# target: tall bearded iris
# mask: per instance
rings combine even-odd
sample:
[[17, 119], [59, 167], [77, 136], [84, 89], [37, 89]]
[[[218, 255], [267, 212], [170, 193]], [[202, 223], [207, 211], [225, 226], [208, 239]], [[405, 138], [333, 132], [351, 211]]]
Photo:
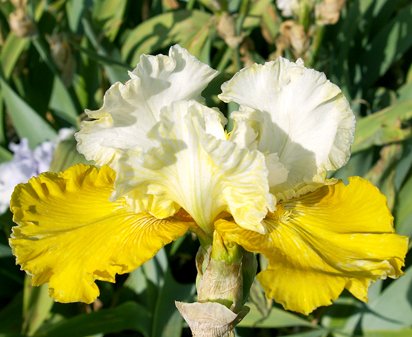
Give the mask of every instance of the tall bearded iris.
[[[202, 258], [206, 261], [203, 276], [212, 273], [216, 261], [240, 265], [233, 283], [246, 267], [245, 255], [259, 252], [267, 258], [269, 265], [256, 276], [268, 295], [288, 309], [307, 314], [319, 306], [331, 304], [345, 288], [362, 301], [366, 301], [368, 284], [377, 279], [400, 276], [407, 248], [407, 239], [394, 233], [392, 219], [384, 196], [369, 182], [359, 177], [350, 178], [348, 184], [326, 177], [327, 173], [343, 166], [348, 160], [353, 139], [355, 119], [347, 101], [338, 87], [327, 80], [324, 74], [305, 68], [301, 61], [294, 63], [281, 58], [276, 61], [243, 69], [222, 86], [221, 100], [239, 103], [239, 111], [232, 113], [234, 128], [229, 134], [225, 130], [226, 119], [217, 109], [204, 106], [201, 92], [217, 73], [178, 46], [173, 46], [167, 56], [143, 56], [125, 84], [116, 83], [106, 93], [102, 107], [96, 111], [87, 111], [88, 117], [77, 134], [78, 150], [97, 166], [76, 165], [59, 174], [45, 173], [16, 188], [10, 203], [16, 224], [10, 243], [20, 265], [30, 274], [34, 285], [49, 283], [50, 295], [59, 302], [79, 301], [90, 303], [100, 294], [94, 280], [114, 282], [115, 275], [130, 272], [155, 255], [160, 248], [190, 231], [197, 235], [205, 252]], [[225, 303], [235, 314], [239, 309], [235, 294], [221, 293], [199, 281], [199, 301]]]

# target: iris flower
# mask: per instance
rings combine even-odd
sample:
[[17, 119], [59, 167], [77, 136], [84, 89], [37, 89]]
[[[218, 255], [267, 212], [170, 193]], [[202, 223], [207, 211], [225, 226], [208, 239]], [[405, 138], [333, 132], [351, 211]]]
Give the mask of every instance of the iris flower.
[[331, 304], [345, 288], [361, 301], [366, 301], [368, 284], [378, 279], [401, 276], [408, 239], [394, 233], [393, 220], [383, 195], [372, 184], [360, 177], [351, 177], [348, 182], [327, 178], [327, 173], [343, 166], [348, 160], [354, 133], [355, 119], [347, 101], [338, 87], [327, 80], [324, 74], [304, 67], [301, 61], [294, 63], [282, 58], [243, 69], [222, 86], [221, 101], [238, 103], [239, 109], [231, 114], [234, 127], [230, 133], [225, 130], [226, 119], [218, 109], [205, 106], [201, 92], [218, 73], [178, 46], [172, 46], [168, 56], [143, 56], [125, 84], [116, 83], [105, 93], [103, 106], [97, 111], [86, 111], [89, 119], [83, 122], [77, 135], [78, 149], [87, 159], [95, 162], [96, 166], [76, 165], [60, 173], [44, 173], [17, 187], [12, 197], [11, 206], [16, 224], [10, 242], [18, 264], [32, 276], [33, 285], [49, 284], [50, 295], [58, 302], [93, 302], [100, 293], [95, 280], [115, 282], [115, 275], [130, 272], [154, 256], [159, 249], [188, 232], [196, 233], [203, 248], [212, 245], [214, 235], [230, 245], [238, 245], [248, 252], [264, 254], [269, 264], [257, 276], [267, 295], [288, 309], [307, 314], [320, 306]]

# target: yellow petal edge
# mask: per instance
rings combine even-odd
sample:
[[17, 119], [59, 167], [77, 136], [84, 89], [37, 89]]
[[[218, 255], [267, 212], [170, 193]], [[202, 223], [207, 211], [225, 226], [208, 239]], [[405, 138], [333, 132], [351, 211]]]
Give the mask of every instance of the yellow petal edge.
[[285, 309], [308, 314], [318, 307], [331, 304], [346, 287], [356, 298], [367, 302], [367, 289], [372, 281], [388, 277], [395, 278], [401, 276], [408, 245], [408, 238], [394, 233], [392, 216], [386, 204], [386, 200], [376, 187], [360, 177], [351, 177], [347, 186], [341, 180], [332, 185], [326, 185], [315, 191], [277, 205], [277, 211], [266, 218], [263, 223], [268, 233], [264, 235], [243, 229], [230, 221], [220, 220], [215, 224], [217, 229], [226, 240], [236, 242], [247, 250], [265, 255], [269, 261], [268, 268], [259, 273], [258, 278], [267, 295], [283, 305]]
[[59, 174], [45, 173], [31, 179], [25, 184], [17, 185], [11, 200], [11, 209], [14, 214], [13, 220], [19, 225], [13, 228], [10, 244], [18, 264], [31, 275], [33, 285], [49, 284], [49, 295], [59, 302], [93, 302], [100, 293], [95, 280], [115, 282], [115, 275], [130, 272], [155, 255], [158, 250], [168, 243], [183, 235], [188, 229], [189, 223], [170, 219], [159, 220], [150, 215], [143, 213], [137, 214], [129, 210], [125, 201], [121, 199], [111, 203], [108, 198], [112, 195], [115, 176], [114, 171], [107, 166], [100, 168], [80, 164], [74, 166]]

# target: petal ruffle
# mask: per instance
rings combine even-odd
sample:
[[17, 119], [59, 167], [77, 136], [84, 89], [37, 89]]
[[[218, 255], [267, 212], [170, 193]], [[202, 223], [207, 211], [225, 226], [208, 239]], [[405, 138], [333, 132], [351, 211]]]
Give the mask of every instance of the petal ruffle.
[[129, 210], [124, 200], [110, 202], [108, 197], [112, 194], [115, 174], [107, 165], [100, 169], [84, 165], [76, 165], [59, 174], [45, 173], [32, 179], [26, 184], [18, 185], [12, 197], [11, 206], [15, 222], [20, 225], [14, 227], [10, 243], [19, 265], [33, 277], [32, 281], [35, 286], [49, 282], [50, 295], [59, 302], [73, 302], [78, 301], [90, 303], [100, 294], [94, 280], [115, 281], [115, 275], [130, 272], [155, 255], [158, 250], [187, 231], [189, 223], [171, 220], [158, 220], [147, 214], [137, 214]]
[[[304, 182], [323, 181], [324, 175], [327, 170], [335, 170], [345, 164], [350, 154], [350, 146], [353, 140], [355, 119], [347, 101], [338, 87], [327, 80], [324, 74], [304, 67], [301, 61], [294, 63], [280, 57], [275, 61], [260, 65], [254, 65], [240, 71], [229, 81], [222, 86], [222, 93], [218, 96], [225, 102], [235, 101], [240, 105], [240, 111], [232, 114], [235, 124], [232, 140], [244, 143], [247, 137], [249, 145], [255, 147], [265, 154], [277, 154], [281, 162], [288, 172], [287, 181], [278, 185], [272, 185], [272, 192], [276, 193], [290, 189]], [[236, 129], [249, 130], [246, 137]], [[249, 131], [251, 127], [255, 132]]]
[[231, 221], [219, 220], [216, 224], [216, 228], [226, 240], [233, 241], [243, 246], [246, 250], [264, 254], [269, 260], [268, 268], [257, 276], [268, 296], [279, 302], [287, 309], [307, 314], [319, 306], [331, 304], [345, 288], [361, 300], [367, 301], [367, 288], [371, 281], [381, 278], [401, 276], [407, 247], [407, 238], [394, 234], [391, 215], [386, 205], [385, 197], [370, 182], [354, 176], [346, 187], [342, 182], [323, 187], [302, 197], [279, 204], [277, 211], [264, 221], [269, 234], [263, 235], [242, 229]]
[[202, 100], [200, 94], [210, 81], [216, 76], [217, 72], [191, 55], [182, 47], [176, 45], [170, 48], [169, 56], [161, 55], [153, 56], [145, 55], [141, 56], [140, 61], [135, 70], [129, 73], [131, 79], [124, 84], [116, 83], [106, 92], [103, 105], [98, 111], [86, 111], [88, 116], [93, 120], [83, 122], [80, 131], [75, 135], [78, 142], [78, 150], [89, 160], [93, 160], [99, 165], [107, 164], [115, 168], [120, 155], [125, 150], [133, 148], [143, 151], [153, 146], [147, 135], [153, 126], [157, 123], [161, 109], [175, 101], [192, 99]]
[[214, 221], [219, 214], [225, 211], [231, 213], [239, 225], [260, 232], [264, 232], [261, 222], [268, 210], [274, 210], [274, 201], [269, 191], [266, 165], [264, 156], [258, 151], [239, 147], [235, 143], [228, 141], [222, 125], [225, 121], [223, 115], [216, 110], [208, 108], [194, 101], [180, 101], [163, 110], [159, 122], [153, 130], [151, 137], [159, 142], [158, 146], [150, 150], [143, 156], [131, 151], [119, 163], [119, 169], [123, 171], [116, 182], [116, 196], [126, 195], [144, 204], [138, 205], [137, 209], [145, 209], [157, 217], [172, 216], [180, 206], [190, 214], [196, 223], [208, 234], [212, 234]]

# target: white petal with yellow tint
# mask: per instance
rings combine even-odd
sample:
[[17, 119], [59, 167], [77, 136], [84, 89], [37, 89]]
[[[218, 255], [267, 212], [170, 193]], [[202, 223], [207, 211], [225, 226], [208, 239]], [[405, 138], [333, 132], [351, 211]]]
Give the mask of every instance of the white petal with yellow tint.
[[345, 288], [363, 301], [367, 300], [367, 288], [371, 281], [381, 278], [400, 276], [408, 245], [406, 237], [394, 234], [391, 215], [387, 207], [385, 198], [375, 187], [365, 180], [355, 177], [350, 179], [349, 185], [345, 186], [342, 182], [320, 188], [297, 199], [278, 204], [277, 211], [264, 221], [268, 233], [264, 235], [242, 229], [231, 221], [219, 220], [216, 224], [216, 228], [226, 240], [235, 242], [241, 245], [247, 250], [264, 254], [269, 260], [268, 268], [257, 275], [268, 296], [279, 302], [287, 309], [307, 314], [320, 306], [331, 304]]
[[283, 184], [271, 186], [274, 193], [294, 187], [303, 182], [322, 181], [326, 170], [334, 170], [344, 165], [350, 156], [350, 146], [353, 140], [355, 118], [347, 101], [338, 87], [327, 80], [324, 74], [304, 67], [301, 61], [294, 63], [280, 57], [275, 61], [260, 65], [256, 64], [240, 71], [229, 81], [222, 85], [222, 93], [218, 96], [225, 102], [233, 101], [241, 105], [240, 111], [232, 115], [235, 125], [234, 135], [238, 124], [247, 122], [256, 135], [254, 146], [265, 154], [275, 153], [288, 171], [287, 181]]
[[[260, 232], [265, 231], [260, 223], [269, 209], [274, 210], [273, 199], [269, 192], [267, 170], [264, 156], [258, 151], [240, 147], [227, 139], [223, 128], [224, 118], [219, 111], [208, 108], [194, 101], [181, 101], [173, 104], [162, 111], [159, 122], [150, 134], [151, 138], [158, 141], [159, 145], [148, 151], [142, 156], [130, 150], [118, 164], [123, 173], [116, 182], [116, 197], [126, 195], [132, 198], [147, 201], [142, 207], [147, 207], [148, 211], [157, 217], [171, 216], [180, 207], [190, 214], [198, 225], [207, 233], [212, 234], [214, 221], [219, 214], [226, 211], [232, 214], [238, 224], [246, 228]], [[163, 207], [157, 207], [157, 200], [162, 200]], [[164, 207], [169, 202], [169, 209]]]
[[115, 169], [117, 162], [123, 151], [129, 149], [138, 149], [143, 152], [154, 145], [148, 138], [147, 134], [153, 126], [157, 123], [161, 109], [175, 101], [192, 99], [202, 100], [200, 94], [210, 81], [216, 76], [217, 72], [188, 53], [185, 49], [175, 44], [169, 51], [169, 56], [161, 55], [154, 56], [142, 55], [136, 69], [129, 73], [131, 78], [126, 84], [116, 83], [106, 92], [103, 105], [99, 110], [86, 112], [91, 121], [84, 121], [81, 125], [81, 130], [75, 135], [78, 142], [78, 150], [89, 160], [93, 160], [100, 165], [108, 164]]
[[100, 294], [94, 280], [115, 281], [115, 275], [130, 272], [155, 255], [160, 248], [187, 232], [189, 223], [176, 221], [172, 219], [159, 220], [147, 214], [137, 214], [129, 210], [124, 200], [110, 202], [109, 198], [113, 191], [114, 173], [109, 167], [103, 166], [100, 170], [87, 165], [76, 165], [59, 174], [45, 173], [32, 179], [26, 184], [18, 185], [12, 197], [11, 208], [18, 226], [14, 227], [10, 243], [19, 265], [32, 276], [33, 285], [49, 283], [49, 290], [52, 297], [59, 302], [71, 302], [78, 301], [90, 303]]

